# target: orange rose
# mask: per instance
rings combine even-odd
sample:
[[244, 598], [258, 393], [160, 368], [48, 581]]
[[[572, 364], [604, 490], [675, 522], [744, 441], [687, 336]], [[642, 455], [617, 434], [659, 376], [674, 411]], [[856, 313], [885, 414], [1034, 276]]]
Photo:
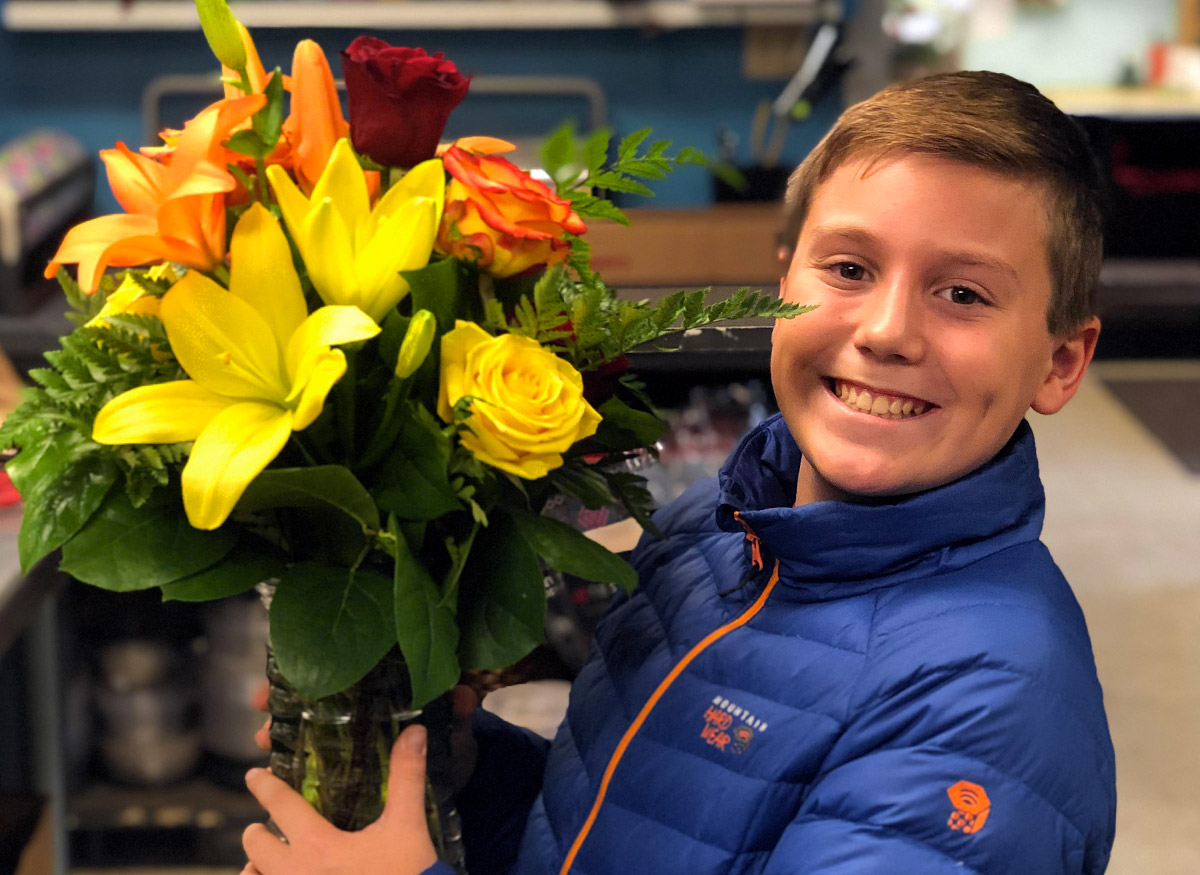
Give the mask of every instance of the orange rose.
[[569, 254], [569, 243], [564, 239], [567, 233], [578, 235], [586, 232], [586, 226], [571, 208], [570, 202], [557, 196], [546, 186], [500, 156], [477, 154], [452, 145], [443, 155], [444, 164], [452, 178], [446, 190], [445, 206], [436, 244], [437, 252], [464, 260], [477, 262], [481, 269], [494, 277], [509, 277], [535, 266], [564, 262]]

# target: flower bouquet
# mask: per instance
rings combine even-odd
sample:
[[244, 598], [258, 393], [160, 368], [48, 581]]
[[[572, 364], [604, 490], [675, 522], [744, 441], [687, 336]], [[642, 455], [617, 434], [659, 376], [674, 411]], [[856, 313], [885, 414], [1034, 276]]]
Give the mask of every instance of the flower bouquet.
[[[593, 508], [617, 503], [648, 528], [649, 497], [639, 477], [616, 464], [655, 445], [663, 426], [637, 380], [625, 371], [626, 351], [676, 330], [725, 318], [790, 315], [798, 310], [748, 289], [707, 307], [703, 291], [677, 293], [654, 306], [619, 299], [589, 267], [585, 218], [625, 219], [599, 190], [650, 193], [643, 181], [705, 158], [637, 133], [623, 139], [609, 163], [610, 135], [601, 130], [580, 147], [567, 127], [549, 138], [542, 158], [551, 184], [539, 182], [501, 156], [510, 145], [484, 136], [440, 144], [445, 120], [470, 84], [447, 59], [361, 36], [342, 55], [351, 119], [345, 121], [329, 64], [315, 42], [296, 47], [290, 76], [265, 71], [249, 35], [221, 0], [197, 0], [203, 30], [224, 70], [225, 95], [154, 147], [135, 152], [122, 144], [100, 153], [123, 213], [88, 220], [70, 230], [46, 272], [61, 282], [77, 326], [30, 376], [37, 384], [0, 429], [0, 446], [20, 450], [6, 465], [26, 504], [18, 545], [23, 569], [61, 548], [61, 568], [81, 581], [118, 592], [160, 587], [164, 599], [196, 601], [226, 597], [262, 585], [270, 601], [273, 767], [340, 828], [361, 828], [379, 814], [391, 739], [407, 721], [436, 713], [463, 671], [511, 666], [544, 640], [544, 568], [629, 588], [635, 577], [626, 562], [572, 528], [539, 513], [550, 497], [567, 493]], [[442, 857], [462, 865], [445, 791], [432, 787], [428, 816]]]

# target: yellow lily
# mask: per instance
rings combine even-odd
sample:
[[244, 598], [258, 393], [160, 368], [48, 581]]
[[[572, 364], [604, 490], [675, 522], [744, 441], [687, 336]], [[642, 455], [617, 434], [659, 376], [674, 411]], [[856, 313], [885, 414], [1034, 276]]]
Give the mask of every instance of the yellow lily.
[[[85, 327], [108, 326], [108, 317], [121, 314], [146, 314], [156, 316], [160, 315], [161, 298], [145, 290], [131, 275], [127, 274], [118, 287], [106, 300], [101, 309], [86, 325]], [[158, 265], [148, 272], [152, 279], [166, 279], [169, 284], [176, 282], [177, 278], [170, 264]]]
[[181, 478], [184, 506], [193, 527], [213, 530], [224, 522], [249, 483], [277, 456], [293, 431], [303, 430], [319, 416], [328, 392], [347, 370], [344, 353], [331, 346], [370, 339], [380, 328], [355, 306], [325, 306], [308, 315], [286, 238], [274, 218], [257, 203], [242, 216], [231, 239], [231, 277], [229, 291], [197, 272], [190, 272], [163, 296], [160, 314], [175, 355], [191, 379], [144, 386], [119, 395], [101, 409], [94, 424], [93, 439], [103, 444], [195, 442]]
[[445, 188], [445, 173], [441, 161], [433, 158], [414, 167], [371, 208], [367, 178], [346, 139], [339, 139], [309, 199], [304, 195], [280, 165], [267, 167], [267, 173], [285, 221], [308, 270], [311, 281], [326, 304], [357, 306], [378, 322], [408, 294], [409, 284], [398, 271], [418, 269], [428, 263], [442, 212]]

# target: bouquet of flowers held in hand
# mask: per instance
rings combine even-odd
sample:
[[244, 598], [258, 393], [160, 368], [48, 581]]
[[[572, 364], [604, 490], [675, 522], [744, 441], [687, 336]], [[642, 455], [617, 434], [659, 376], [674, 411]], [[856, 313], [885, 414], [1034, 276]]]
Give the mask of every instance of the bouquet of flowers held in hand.
[[[136, 152], [122, 144], [100, 153], [123, 214], [98, 217], [72, 228], [46, 272], [63, 284], [78, 326], [31, 376], [37, 385], [0, 429], [0, 445], [20, 450], [6, 467], [26, 501], [19, 549], [24, 569], [61, 547], [61, 567], [79, 580], [118, 592], [160, 587], [164, 598], [195, 601], [226, 597], [272, 579], [271, 642], [276, 668], [300, 700], [312, 702], [351, 690], [398, 648], [409, 715], [449, 690], [465, 670], [510, 666], [544, 639], [544, 565], [591, 580], [631, 586], [634, 573], [619, 557], [540, 511], [549, 497], [565, 492], [591, 507], [619, 503], [646, 525], [649, 497], [639, 477], [613, 464], [654, 445], [663, 427], [636, 379], [623, 371], [626, 351], [669, 332], [725, 318], [790, 315], [797, 309], [748, 290], [706, 307], [703, 291], [675, 294], [655, 306], [620, 300], [589, 267], [585, 219], [623, 217], [597, 190], [650, 193], [642, 181], [704, 157], [633, 133], [608, 161], [610, 134], [598, 131], [579, 149], [567, 128], [549, 138], [543, 158], [554, 184], [539, 182], [501, 156], [511, 146], [486, 136], [439, 144], [444, 124], [470, 84], [447, 59], [361, 36], [342, 55], [351, 119], [345, 121], [328, 62], [314, 41], [297, 45], [290, 77], [264, 70], [250, 37], [221, 0], [196, 0], [206, 35], [224, 69], [225, 95], [153, 147]], [[305, 793], [319, 804], [321, 753], [294, 738]], [[360, 769], [365, 755], [345, 749]]]

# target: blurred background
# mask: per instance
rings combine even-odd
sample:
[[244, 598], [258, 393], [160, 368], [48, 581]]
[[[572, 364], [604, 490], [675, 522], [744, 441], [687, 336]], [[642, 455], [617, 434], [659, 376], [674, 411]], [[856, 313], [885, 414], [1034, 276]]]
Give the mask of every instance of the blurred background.
[[[1088, 618], [1118, 759], [1118, 835], [1109, 871], [1117, 875], [1196, 875], [1200, 867], [1200, 656], [1200, 0], [303, 0], [233, 0], [234, 13], [252, 30], [265, 65], [288, 67], [296, 41], [315, 37], [331, 59], [360, 33], [444, 53], [476, 80], [446, 135], [485, 133], [515, 140], [525, 166], [536, 166], [538, 140], [568, 118], [583, 132], [607, 126], [619, 137], [651, 125], [656, 136], [701, 149], [739, 170], [746, 184], [735, 189], [703, 168], [684, 168], [659, 186], [653, 201], [626, 201], [634, 228], [596, 225], [589, 231], [598, 270], [625, 295], [650, 298], [681, 287], [776, 287], [780, 273], [782, 183], [845, 107], [895, 80], [941, 70], [990, 68], [1033, 82], [1086, 127], [1108, 181], [1110, 210], [1100, 304], [1104, 327], [1096, 363], [1077, 399], [1056, 417], [1033, 417], [1048, 496], [1045, 540], [1072, 582]], [[64, 578], [48, 562], [22, 578], [14, 556], [20, 506], [0, 492], [0, 628], [0, 872], [230, 875], [241, 870], [240, 832], [260, 815], [240, 781], [259, 758], [250, 736], [262, 720], [250, 701], [263, 676], [266, 617], [254, 596], [201, 606], [161, 603], [155, 593], [115, 597]], [[68, 327], [56, 287], [39, 277], [68, 223], [118, 210], [95, 154], [121, 140], [135, 148], [194, 113], [215, 95], [213, 62], [189, 0], [0, 0], [0, 347], [14, 366], [0, 371], [0, 403]], [[659, 460], [642, 468], [660, 502], [716, 469], [740, 434], [774, 409], [767, 375], [769, 325], [749, 323], [679, 337], [672, 352], [641, 351], [633, 363], [672, 418]], [[487, 706], [542, 732], [552, 733], [609, 591], [557, 577], [549, 580], [548, 645], [527, 673], [539, 681], [491, 694]], [[553, 511], [583, 528], [605, 528], [621, 521], [564, 505]]]

